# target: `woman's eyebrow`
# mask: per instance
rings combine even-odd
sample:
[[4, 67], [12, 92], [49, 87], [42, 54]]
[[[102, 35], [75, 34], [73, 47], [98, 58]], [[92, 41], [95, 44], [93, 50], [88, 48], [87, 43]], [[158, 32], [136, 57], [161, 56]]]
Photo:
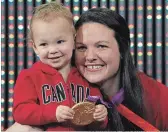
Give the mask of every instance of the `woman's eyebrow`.
[[[109, 41], [101, 40], [103, 41], [98, 41], [94, 44], [104, 43], [109, 44]], [[77, 44], [85, 45], [87, 45], [81, 42], [74, 42]]]
[[95, 42], [97, 43], [95, 44], [103, 43], [107, 43], [108, 45], [109, 41], [102, 40], [102, 41]]

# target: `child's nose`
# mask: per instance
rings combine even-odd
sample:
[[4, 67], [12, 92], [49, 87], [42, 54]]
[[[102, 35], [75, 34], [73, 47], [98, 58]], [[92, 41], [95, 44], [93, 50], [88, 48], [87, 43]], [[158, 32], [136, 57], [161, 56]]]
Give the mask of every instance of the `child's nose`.
[[54, 54], [59, 52], [59, 49], [56, 47], [51, 46], [50, 48], [50, 52], [49, 50], [50, 54]]

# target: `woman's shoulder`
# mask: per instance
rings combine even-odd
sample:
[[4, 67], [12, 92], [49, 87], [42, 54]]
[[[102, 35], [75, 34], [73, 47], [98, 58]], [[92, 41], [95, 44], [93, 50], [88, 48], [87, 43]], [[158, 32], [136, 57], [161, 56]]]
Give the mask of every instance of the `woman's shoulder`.
[[168, 92], [168, 87], [157, 81], [151, 77], [142, 72], [138, 72], [138, 76], [143, 87], [143, 89], [151, 92], [154, 91], [161, 91], [162, 92], [163, 91]]
[[144, 103], [146, 110], [146, 116], [149, 122], [150, 122], [154, 125], [161, 130], [167, 130], [168, 128], [168, 87], [159, 82], [142, 72], [138, 72], [138, 76], [142, 85], [143, 89], [143, 97]]
[[142, 90], [145, 98], [151, 99], [149, 100], [152, 101], [156, 102], [160, 101], [161, 103], [167, 100], [167, 102], [164, 102], [168, 104], [168, 87], [159, 82], [145, 74], [146, 73], [140, 72], [138, 72], [138, 76], [141, 83], [143, 89]]

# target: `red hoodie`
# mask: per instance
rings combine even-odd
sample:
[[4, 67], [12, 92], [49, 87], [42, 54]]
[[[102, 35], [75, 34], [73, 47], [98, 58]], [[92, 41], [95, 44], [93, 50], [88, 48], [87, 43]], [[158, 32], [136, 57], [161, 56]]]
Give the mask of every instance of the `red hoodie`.
[[[76, 68], [72, 68], [68, 76], [67, 82], [64, 82], [63, 78], [60, 73], [53, 68], [39, 61], [37, 62], [29, 69], [22, 70], [16, 82], [14, 90], [14, 103], [13, 114], [15, 121], [21, 124], [28, 125], [44, 125], [48, 131], [55, 130], [63, 131], [74, 130], [87, 130], [83, 127], [78, 128], [67, 122], [62, 123], [58, 123], [56, 119], [56, 109], [59, 105], [63, 105], [71, 107], [76, 103], [83, 101], [88, 95], [95, 96], [101, 96], [100, 91], [96, 88], [91, 88], [88, 82], [84, 80], [78, 72]], [[105, 127], [107, 123], [107, 120], [98, 127]]]
[[143, 73], [139, 73], [139, 77], [143, 87], [143, 94], [144, 92], [143, 98], [144, 96], [144, 101], [146, 109], [145, 114], [146, 112], [147, 121], [149, 122], [160, 130], [168, 130], [168, 88], [164, 85], [149, 77]]

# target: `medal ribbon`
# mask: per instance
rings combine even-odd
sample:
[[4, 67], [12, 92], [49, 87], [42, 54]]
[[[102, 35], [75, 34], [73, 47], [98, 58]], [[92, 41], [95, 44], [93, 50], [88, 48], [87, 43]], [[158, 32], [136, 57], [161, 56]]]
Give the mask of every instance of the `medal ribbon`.
[[147, 131], [160, 131], [148, 122], [133, 112], [122, 104], [121, 104], [124, 99], [124, 90], [122, 87], [119, 92], [114, 96], [113, 97], [111, 100], [111, 102], [108, 102], [108, 103], [104, 101], [103, 100], [101, 97], [97, 96], [88, 96], [86, 100], [93, 102], [99, 102], [104, 105], [108, 108], [116, 107], [117, 111], [123, 116], [133, 123], [134, 124], [141, 128], [142, 130]]

